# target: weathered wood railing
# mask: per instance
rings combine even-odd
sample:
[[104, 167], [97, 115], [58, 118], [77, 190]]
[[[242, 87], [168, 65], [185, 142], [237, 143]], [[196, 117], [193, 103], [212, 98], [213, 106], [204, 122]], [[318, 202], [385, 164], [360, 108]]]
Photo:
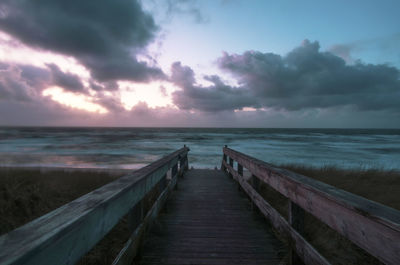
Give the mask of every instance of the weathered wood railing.
[[[271, 223], [276, 230], [291, 242], [292, 251], [296, 252], [292, 256], [292, 262], [296, 264], [298, 257], [306, 264], [330, 264], [317, 250], [306, 241], [302, 235], [304, 222], [304, 210], [311, 214], [360, 247], [386, 264], [400, 264], [400, 211], [391, 208], [339, 189], [299, 174], [284, 169], [273, 167], [267, 163], [231, 149], [226, 146], [223, 149], [223, 159], [221, 169], [228, 172], [240, 185], [260, 211]], [[277, 212], [255, 189], [255, 183], [262, 181], [289, 199], [288, 221]], [[252, 175], [251, 185], [243, 176], [243, 167], [247, 169]], [[238, 163], [235, 171], [234, 167], [234, 161]]]
[[[128, 217], [132, 234], [130, 238], [115, 260], [113, 264], [130, 264], [136, 253], [137, 247], [145, 229], [158, 214], [169, 193], [176, 184], [178, 176], [188, 169], [188, 163], [187, 154], [189, 150], [186, 146], [174, 152], [149, 165], [122, 177], [61, 207], [11, 232], [0, 237], [0, 264], [36, 264], [40, 265], [47, 264], [51, 265], [58, 264], [74, 264], [114, 227], [122, 217], [129, 213]], [[145, 217], [143, 215], [143, 206], [142, 199], [158, 185], [162, 192]], [[171, 180], [167, 181], [167, 174], [170, 170]]]

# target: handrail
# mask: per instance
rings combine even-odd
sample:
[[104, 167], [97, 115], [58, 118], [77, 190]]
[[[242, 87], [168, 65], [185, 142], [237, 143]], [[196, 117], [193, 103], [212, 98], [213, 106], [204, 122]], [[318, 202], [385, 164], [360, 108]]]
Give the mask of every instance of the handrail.
[[[307, 177], [287, 170], [275, 167], [267, 163], [224, 146], [223, 153], [222, 170], [226, 171], [239, 182], [242, 187], [264, 215], [268, 218], [276, 229], [290, 238], [299, 257], [307, 264], [329, 264], [301, 235], [301, 226], [304, 210], [313, 215], [336, 231], [386, 264], [400, 264], [400, 211], [391, 208]], [[243, 167], [248, 169], [255, 178], [262, 181], [289, 199], [289, 223], [258, 194], [256, 190], [243, 178]], [[237, 171], [233, 166], [233, 160], [238, 162]]]
[[41, 217], [0, 237], [0, 264], [74, 264], [115, 226], [121, 218], [129, 212], [134, 210], [136, 205], [143, 199], [146, 194], [162, 181], [166, 179], [167, 172], [172, 168], [172, 177], [177, 174], [178, 161], [182, 172], [188, 169], [187, 154], [189, 150], [186, 146], [138, 170], [126, 175], [83, 196]]

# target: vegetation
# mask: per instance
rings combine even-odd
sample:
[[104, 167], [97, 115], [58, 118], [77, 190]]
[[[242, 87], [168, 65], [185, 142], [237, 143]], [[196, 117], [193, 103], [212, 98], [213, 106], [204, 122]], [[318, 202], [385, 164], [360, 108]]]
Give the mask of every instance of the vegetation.
[[[104, 173], [85, 171], [42, 171], [38, 169], [30, 169], [0, 168], [0, 234], [6, 233], [79, 197], [117, 178], [122, 173], [115, 175]], [[332, 167], [316, 168], [292, 165], [284, 165], [283, 167], [375, 201], [400, 210], [400, 172], [373, 169], [369, 170], [345, 170]], [[331, 229], [310, 215], [306, 215], [305, 237], [313, 245], [329, 260], [334, 264], [379, 264], [379, 262]], [[99, 244], [82, 259], [78, 264], [110, 264], [129, 236], [126, 218], [124, 218]], [[287, 199], [266, 185], [261, 185], [259, 191], [267, 201], [271, 203], [283, 216], [287, 217]], [[147, 210], [156, 197], [154, 193], [145, 198]]]
[[[75, 199], [112, 181], [118, 177], [123, 173], [114, 174], [85, 171], [72, 171], [56, 170], [46, 171], [38, 169], [32, 169], [0, 168], [0, 234], [6, 233]], [[78, 264], [111, 264], [112, 261], [127, 240], [129, 235], [128, 231], [126, 217], [118, 225], [85, 256], [81, 260]]]

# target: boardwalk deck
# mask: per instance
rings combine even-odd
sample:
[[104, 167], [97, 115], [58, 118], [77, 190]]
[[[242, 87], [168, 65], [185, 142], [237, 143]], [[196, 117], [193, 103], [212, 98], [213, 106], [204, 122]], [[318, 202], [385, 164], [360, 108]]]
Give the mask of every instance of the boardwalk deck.
[[168, 203], [167, 211], [160, 216], [159, 220], [145, 240], [141, 253], [140, 264], [269, 264], [278, 264], [287, 251], [282, 243], [276, 239], [263, 218], [251, 211], [251, 205], [243, 193], [239, 193], [236, 183], [227, 176], [225, 172], [214, 170], [191, 170], [185, 173], [185, 178], [179, 181], [178, 190], [174, 192]]

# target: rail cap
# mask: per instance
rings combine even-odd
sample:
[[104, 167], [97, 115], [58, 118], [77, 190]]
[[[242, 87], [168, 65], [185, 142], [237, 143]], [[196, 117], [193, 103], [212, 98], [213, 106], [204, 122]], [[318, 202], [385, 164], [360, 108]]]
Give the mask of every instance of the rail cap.
[[327, 198], [340, 204], [346, 208], [355, 211], [361, 215], [386, 225], [397, 231], [400, 231], [400, 211], [371, 200], [365, 198], [343, 190], [322, 182], [286, 169], [276, 167], [268, 163], [258, 159], [224, 146], [222, 152], [235, 160], [251, 171], [255, 169], [268, 172], [287, 180], [295, 184], [300, 184], [313, 191]]

